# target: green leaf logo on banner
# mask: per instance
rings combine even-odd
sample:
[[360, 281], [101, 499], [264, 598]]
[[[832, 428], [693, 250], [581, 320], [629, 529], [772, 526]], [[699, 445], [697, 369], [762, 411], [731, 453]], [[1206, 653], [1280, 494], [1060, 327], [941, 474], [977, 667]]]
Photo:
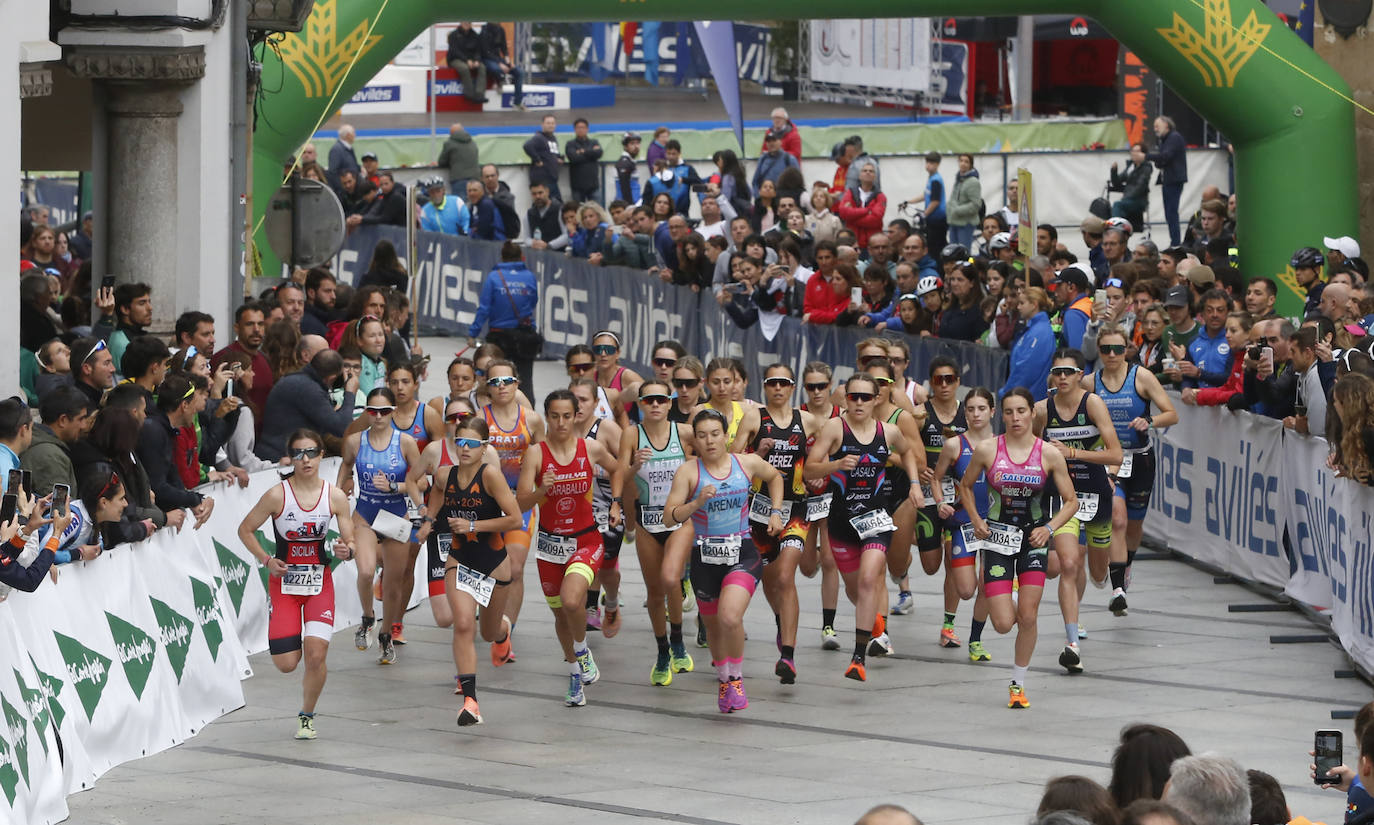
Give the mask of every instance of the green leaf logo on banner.
[[39, 740], [46, 755], [47, 751], [46, 732], [50, 717], [49, 707], [41, 690], [29, 689], [18, 669], [13, 670], [16, 682], [20, 690], [21, 698], [39, 736]]
[[108, 671], [111, 663], [110, 659], [88, 648], [76, 640], [54, 630], [54, 637], [68, 669], [69, 674], [88, 717], [88, 722], [92, 719], [108, 681]]
[[[263, 552], [269, 556], [274, 556], [276, 553], [276, 546], [274, 542], [268, 538], [260, 528], [254, 534]], [[265, 594], [270, 592], [269, 579], [270, 581], [270, 571], [266, 565], [259, 565], [258, 570], [263, 588]]]
[[13, 741], [13, 752], [26, 785], [30, 785], [27, 746], [27, 728], [28, 720], [4, 695], [0, 693], [0, 706], [3, 710], [4, 719]]
[[193, 626], [189, 620], [158, 599], [149, 597], [154, 613], [159, 625], [160, 639], [179, 683], [182, 677], [193, 631]]
[[59, 678], [49, 674], [40, 669], [30, 654], [30, 661], [34, 671], [38, 675], [39, 681], [38, 687], [47, 703], [56, 727], [60, 728], [65, 718], [65, 711], [60, 702], [60, 695], [65, 683]]
[[200, 626], [213, 660], [217, 662], [217, 654], [223, 639], [223, 633], [220, 626], [221, 612], [213, 590], [205, 583], [193, 577], [189, 577], [191, 584], [196, 613], [196, 621]]
[[140, 700], [151, 672], [157, 648], [156, 641], [148, 634], [141, 629], [106, 611], [107, 622], [115, 643], [116, 652], [135, 695]]
[[340, 534], [334, 529], [329, 529], [326, 534], [325, 541], [325, 547], [330, 566], [331, 572], [337, 569], [337, 567], [343, 562], [332, 554], [335, 541], [340, 538]]
[[243, 597], [250, 570], [248, 565], [224, 545], [217, 540], [212, 539], [224, 577], [224, 583], [227, 588], [233, 605], [237, 614], [241, 614]]
[[11, 807], [16, 799], [19, 776], [14, 764], [13, 752], [5, 738], [0, 735], [0, 787], [4, 793]]

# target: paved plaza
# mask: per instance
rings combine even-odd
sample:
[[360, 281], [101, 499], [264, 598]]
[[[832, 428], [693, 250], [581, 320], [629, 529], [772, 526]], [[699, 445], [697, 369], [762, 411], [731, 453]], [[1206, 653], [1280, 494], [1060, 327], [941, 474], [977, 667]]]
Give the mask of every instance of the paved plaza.
[[[718, 714], [708, 652], [688, 644], [697, 666], [664, 689], [648, 685], [655, 647], [642, 605], [644, 589], [632, 546], [622, 551], [624, 628], [614, 640], [588, 634], [603, 677], [587, 689], [587, 707], [565, 708], [566, 675], [548, 611], [528, 569], [526, 599], [514, 643], [519, 662], [494, 670], [480, 644], [478, 694], [486, 725], [458, 729], [449, 632], [435, 627], [427, 603], [410, 614], [397, 666], [382, 667], [352, 646], [351, 630], [336, 633], [314, 742], [293, 741], [301, 675], [278, 675], [265, 654], [252, 658], [255, 675], [245, 683], [246, 707], [213, 723], [182, 747], [113, 769], [92, 790], [70, 798], [71, 822], [108, 824], [305, 823], [415, 825], [466, 823], [826, 823], [846, 825], [880, 801], [904, 805], [930, 825], [1024, 823], [1033, 812], [1047, 778], [1081, 773], [1106, 784], [1112, 750], [1123, 725], [1144, 720], [1175, 729], [1195, 752], [1218, 751], [1279, 778], [1295, 815], [1337, 824], [1344, 813], [1344, 796], [1314, 788], [1306, 772], [1314, 729], [1333, 726], [1346, 731], [1346, 762], [1355, 761], [1349, 720], [1332, 721], [1332, 710], [1352, 711], [1372, 697], [1366, 682], [1333, 676], [1348, 664], [1331, 643], [1273, 644], [1270, 637], [1316, 632], [1297, 612], [1230, 612], [1229, 606], [1265, 600], [1177, 560], [1154, 558], [1136, 563], [1129, 616], [1115, 619], [1105, 608], [1108, 593], [1090, 588], [1083, 611], [1085, 674], [1070, 678], [1056, 663], [1064, 632], [1051, 586], [1040, 611], [1040, 641], [1027, 686], [1030, 711], [1006, 709], [1012, 638], [983, 634], [993, 662], [973, 665], [964, 651], [937, 648], [940, 614], [939, 578], [914, 577], [917, 611], [889, 622], [898, 656], [870, 661], [867, 684], [842, 679], [852, 645], [853, 612], [842, 596], [837, 626], [846, 650], [821, 651], [819, 580], [798, 579], [803, 613], [797, 654], [798, 684], [783, 687], [772, 674], [775, 627], [760, 589], [748, 613], [745, 676], [751, 707], [729, 717]], [[442, 392], [442, 371], [455, 347], [453, 339], [429, 339], [435, 363], [422, 398]], [[555, 365], [540, 364], [535, 376], [541, 396], [559, 379]], [[963, 604], [956, 629], [965, 636], [972, 605]]]

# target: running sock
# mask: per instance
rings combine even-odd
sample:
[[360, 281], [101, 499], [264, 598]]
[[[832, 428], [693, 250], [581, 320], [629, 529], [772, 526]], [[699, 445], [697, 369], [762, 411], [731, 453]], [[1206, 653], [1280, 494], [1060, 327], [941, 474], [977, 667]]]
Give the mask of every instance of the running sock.
[[574, 655], [577, 656], [581, 656], [589, 652], [585, 637], [582, 641], [573, 641]]
[[974, 642], [980, 642], [982, 633], [987, 620], [982, 620], [972, 619], [970, 625], [970, 633], [969, 640], [970, 644]]
[[1125, 584], [1127, 563], [1109, 562], [1109, 575], [1111, 582], [1113, 588], [1125, 588]]
[[476, 699], [476, 674], [458, 674], [458, 680], [464, 697], [469, 698]]
[[742, 664], [743, 660], [741, 656], [740, 658], [727, 658], [726, 665], [730, 680], [738, 680], [742, 679]]
[[311, 719], [315, 718], [315, 712], [307, 712], [303, 710], [299, 712], [299, 716]]
[[712, 664], [716, 670], [719, 682], [724, 683], [729, 681], [729, 664], [727, 659], [723, 661], [713, 661]]
[[867, 630], [855, 630], [855, 651], [854, 655], [862, 660], [866, 655], [866, 651], [868, 644], [872, 637], [871, 631]]
[[1012, 682], [1025, 688], [1029, 666], [1023, 666], [1013, 665], [1012, 672], [1013, 670]]
[[795, 659], [795, 646], [783, 645], [781, 647], [781, 658], [791, 661]]
[[833, 627], [837, 612], [837, 608], [823, 608], [822, 612], [823, 616], [823, 627]]
[[1068, 645], [1077, 645], [1079, 641], [1079, 631], [1077, 623], [1066, 623], [1064, 624], [1066, 635]]
[[598, 605], [600, 593], [600, 589], [591, 589], [589, 588], [586, 595], [586, 601], [585, 605], [588, 610], [595, 609]]
[[613, 612], [618, 609], [618, 598], [613, 598], [608, 596], [605, 601], [604, 606], [607, 612]]
[[664, 635], [659, 636], [655, 636], [658, 652], [660, 656], [666, 656], [669, 652], [669, 641], [668, 636]]
[[672, 645], [680, 647], [683, 643], [683, 632], [681, 623], [670, 623], [669, 639]]
[[364, 628], [370, 628], [374, 625], [376, 620], [374, 616], [363, 616], [361, 619], [361, 623]]
[[957, 613], [945, 611], [943, 615], [943, 627], [953, 629]]

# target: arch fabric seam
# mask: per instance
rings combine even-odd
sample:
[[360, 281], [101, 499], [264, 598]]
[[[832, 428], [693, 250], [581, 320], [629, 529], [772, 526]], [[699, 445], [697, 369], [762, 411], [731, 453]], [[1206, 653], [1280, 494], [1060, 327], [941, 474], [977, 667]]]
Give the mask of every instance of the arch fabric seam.
[[[309, 134], [313, 136], [334, 109], [334, 105], [339, 93], [343, 89], [352, 70], [366, 49], [358, 49], [354, 53], [343, 73], [329, 100]], [[368, 43], [371, 39], [374, 30], [389, 5], [390, 0], [383, 0], [376, 15], [372, 20], [364, 35], [363, 43]], [[292, 167], [285, 174], [280, 185], [284, 186], [299, 167], [300, 161], [298, 152], [293, 159]], [[263, 215], [259, 218], [249, 236], [250, 242], [262, 228], [266, 215], [265, 210]]]

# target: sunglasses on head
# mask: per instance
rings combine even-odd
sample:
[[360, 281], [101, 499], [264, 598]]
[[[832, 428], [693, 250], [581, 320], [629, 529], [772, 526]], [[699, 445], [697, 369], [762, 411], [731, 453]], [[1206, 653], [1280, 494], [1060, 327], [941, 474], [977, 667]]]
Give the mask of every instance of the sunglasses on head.
[[484, 377], [486, 374], [486, 370], [479, 368], [474, 368], [474, 375], [478, 377]]
[[674, 378], [672, 381], [673, 386], [679, 389], [693, 389], [699, 386], [702, 380], [697, 378], [687, 379], [682, 379]]
[[568, 364], [568, 369], [579, 373], [591, 371], [594, 367], [594, 362], [580, 362], [578, 363], [572, 363]]
[[872, 379], [881, 387], [894, 383], [894, 379], [884, 376], [871, 376]]
[[518, 379], [514, 376], [495, 376], [487, 379], [488, 386], [499, 387], [509, 386], [517, 383]]
[[364, 409], [369, 415], [378, 416], [382, 416], [391, 414], [395, 408], [394, 406], [375, 406], [369, 405]]
[[188, 348], [188, 349], [182, 365], [183, 370], [189, 369], [190, 366], [193, 362], [198, 352], [197, 348], [193, 345]]
[[793, 379], [785, 377], [778, 376], [764, 379], [763, 384], [766, 387], [792, 387], [796, 383]]
[[819, 383], [808, 383], [803, 386], [809, 392], [821, 392], [829, 389], [829, 382], [821, 382]]
[[464, 437], [455, 439], [456, 446], [460, 448], [475, 449], [482, 447], [488, 443], [484, 440]]
[[663, 358], [654, 358], [652, 363], [655, 366], [663, 368], [671, 368], [675, 366], [677, 362], [677, 359]]
[[876, 396], [874, 393], [858, 392], [851, 392], [846, 394], [846, 397], [849, 401], [857, 403], [866, 403], [874, 400]]
[[83, 364], [89, 361], [91, 357], [100, 352], [109, 349], [105, 340], [99, 340], [83, 360]]
[[98, 498], [109, 498], [119, 487], [121, 483], [119, 476], [117, 472], [111, 472], [110, 478], [98, 494]]
[[1127, 348], [1125, 344], [1113, 344], [1109, 345], [1103, 344], [1099, 344], [1098, 347], [1099, 351], [1104, 354], [1123, 355]]
[[294, 460], [301, 460], [312, 459], [318, 457], [322, 454], [322, 450], [319, 446], [308, 448], [293, 448], [289, 451], [290, 457]]
[[931, 378], [932, 385], [953, 385], [959, 382], [959, 376], [955, 374], [937, 374]]
[[595, 355], [602, 356], [613, 355], [618, 352], [618, 347], [614, 345], [604, 344], [597, 345], [593, 345], [592, 350]]
[[461, 422], [470, 419], [475, 415], [471, 412], [453, 412], [445, 415], [445, 421], [452, 423], [455, 422]]
[[651, 394], [640, 397], [639, 401], [641, 404], [652, 405], [667, 404], [671, 400], [669, 396], [661, 394]]
[[1082, 371], [1079, 368], [1066, 366], [1060, 366], [1056, 367], [1052, 367], [1050, 373], [1052, 376], [1063, 377], [1071, 376], [1077, 374]]

